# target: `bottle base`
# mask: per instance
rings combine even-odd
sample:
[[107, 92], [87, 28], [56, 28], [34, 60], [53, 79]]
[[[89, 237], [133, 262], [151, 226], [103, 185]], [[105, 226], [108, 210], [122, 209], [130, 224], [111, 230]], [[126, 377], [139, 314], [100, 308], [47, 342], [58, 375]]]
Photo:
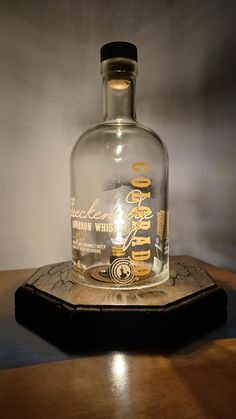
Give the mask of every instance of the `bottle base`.
[[72, 272], [73, 279], [80, 284], [90, 287], [101, 289], [110, 289], [125, 290], [142, 289], [155, 286], [162, 284], [169, 279], [169, 266], [170, 265], [166, 264], [161, 272], [157, 274], [152, 270], [147, 276], [142, 278], [133, 276], [126, 278], [118, 278], [114, 280], [114, 276], [112, 279], [109, 273], [109, 265], [100, 265], [94, 266], [90, 268], [83, 272], [75, 267], [73, 267]]

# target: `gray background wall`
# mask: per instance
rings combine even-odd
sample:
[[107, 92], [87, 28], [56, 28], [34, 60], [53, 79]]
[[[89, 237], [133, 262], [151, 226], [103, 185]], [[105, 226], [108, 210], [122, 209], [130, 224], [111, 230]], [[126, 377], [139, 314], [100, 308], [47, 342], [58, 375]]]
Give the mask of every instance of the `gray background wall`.
[[98, 122], [101, 117], [101, 84], [99, 62], [99, 49], [102, 44], [114, 40], [126, 40], [136, 43], [139, 49], [139, 73], [137, 99], [139, 120], [157, 131], [165, 141], [170, 154], [171, 253], [191, 255], [236, 271], [236, 199], [235, 195], [236, 125], [235, 109], [236, 101], [236, 59], [235, 55], [236, 27], [236, 2], [224, 0], [135, 1], [79, 0], [75, 1], [0, 0], [0, 234], [0, 269], [30, 267], [70, 259], [69, 186], [69, 157], [71, 149], [78, 136], [89, 126]]

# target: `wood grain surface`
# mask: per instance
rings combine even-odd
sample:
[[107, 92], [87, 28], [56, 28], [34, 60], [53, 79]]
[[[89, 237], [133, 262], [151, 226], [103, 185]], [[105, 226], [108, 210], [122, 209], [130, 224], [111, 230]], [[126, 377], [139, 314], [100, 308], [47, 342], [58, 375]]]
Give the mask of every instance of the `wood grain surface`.
[[27, 282], [27, 285], [34, 289], [34, 292], [42, 291], [58, 299], [78, 307], [88, 306], [97, 307], [106, 306], [111, 307], [132, 306], [141, 308], [142, 306], [157, 307], [163, 308], [175, 303], [180, 299], [191, 299], [215, 287], [212, 277], [201, 267], [200, 262], [197, 266], [193, 263], [183, 263], [182, 258], [170, 258], [170, 275], [168, 280], [163, 283], [150, 286], [146, 288], [139, 288], [127, 290], [120, 287], [107, 288], [103, 286], [97, 287], [102, 283], [94, 281], [96, 287], [87, 286], [79, 283], [76, 274], [72, 271], [72, 262], [65, 262], [44, 266], [36, 271]]
[[[0, 419], [75, 418], [161, 418], [165, 419], [184, 418], [235, 418], [236, 406], [235, 390], [236, 386], [236, 338], [218, 339], [210, 336], [206, 339], [193, 341], [169, 353], [161, 353], [155, 350], [142, 352], [110, 352], [97, 355], [85, 354], [74, 359], [56, 362], [51, 362], [19, 368], [7, 369], [0, 371]], [[10, 313], [12, 291], [28, 277], [29, 271], [7, 271], [0, 274], [0, 293], [3, 304], [0, 313], [0, 317]], [[236, 287], [236, 274], [212, 266], [205, 263], [205, 267], [219, 284], [234, 294]], [[183, 257], [183, 261], [195, 261], [191, 258]]]

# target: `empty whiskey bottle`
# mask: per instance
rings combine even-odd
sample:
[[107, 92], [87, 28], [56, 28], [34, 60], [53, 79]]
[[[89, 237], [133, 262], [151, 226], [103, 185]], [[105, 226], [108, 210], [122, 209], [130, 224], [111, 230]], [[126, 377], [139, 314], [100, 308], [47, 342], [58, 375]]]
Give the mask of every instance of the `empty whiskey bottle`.
[[103, 81], [103, 122], [85, 132], [76, 143], [71, 153], [71, 211], [73, 266], [74, 276], [79, 282], [89, 286], [128, 289], [152, 286], [160, 283], [169, 278], [168, 236], [168, 156], [164, 144], [155, 133], [137, 122], [135, 110], [135, 87], [137, 72], [137, 47], [127, 42], [112, 42], [101, 47], [101, 70]]

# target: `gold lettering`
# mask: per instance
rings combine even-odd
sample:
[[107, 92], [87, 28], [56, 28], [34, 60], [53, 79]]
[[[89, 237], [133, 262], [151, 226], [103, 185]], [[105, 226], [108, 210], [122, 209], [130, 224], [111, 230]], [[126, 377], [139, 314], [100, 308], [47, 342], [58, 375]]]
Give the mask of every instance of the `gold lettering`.
[[150, 227], [150, 221], [143, 221], [139, 222], [132, 222], [132, 230], [148, 230]]
[[110, 225], [106, 223], [95, 223], [95, 227], [96, 231], [108, 232], [112, 230], [110, 230]]
[[95, 212], [95, 208], [98, 203], [99, 203], [99, 199], [96, 199], [92, 204], [88, 211], [87, 212], [87, 217], [91, 219], [94, 218], [90, 215]]
[[131, 191], [131, 202], [134, 203], [140, 202], [147, 198], [150, 198], [151, 196], [151, 192], [147, 192], [145, 193], [138, 190], [135, 190]]
[[138, 178], [134, 178], [131, 180], [131, 184], [135, 187], [140, 188], [145, 188], [149, 186], [150, 186], [151, 182], [152, 181], [148, 178], [142, 177], [136, 177]]
[[132, 245], [133, 247], [136, 246], [141, 246], [145, 244], [150, 244], [151, 237], [149, 236], [150, 237], [135, 236], [132, 241]]
[[94, 219], [101, 219], [102, 212], [101, 211], [97, 211], [99, 212], [96, 212], [93, 216]]
[[145, 250], [147, 251], [132, 251], [132, 259], [135, 261], [142, 261], [146, 260], [150, 258], [151, 252], [150, 250]]
[[141, 264], [134, 264], [133, 267], [133, 272], [135, 276], [140, 276], [138, 277], [146, 276], [150, 274], [151, 270], [147, 265]]
[[144, 219], [149, 219], [153, 217], [152, 211], [149, 207], [145, 206], [140, 206], [132, 209], [131, 213], [133, 214], [134, 218], [139, 219], [139, 218]]
[[109, 220], [111, 220], [112, 216], [112, 214], [110, 213], [105, 213], [101, 216], [101, 220], [103, 220], [107, 218]]
[[132, 166], [132, 168], [133, 170], [138, 172], [142, 171], [147, 172], [150, 170], [150, 165], [148, 163], [144, 162], [135, 162]]
[[79, 218], [83, 219], [87, 218], [92, 219], [99, 219], [103, 220], [107, 219], [110, 220], [112, 216], [112, 214], [110, 213], [103, 213], [100, 211], [94, 212], [96, 211], [96, 207], [98, 204], [100, 200], [97, 198], [91, 205], [88, 211], [84, 210], [76, 210], [73, 208], [71, 212], [71, 217]]
[[77, 220], [73, 220], [72, 223], [72, 228], [79, 230], [91, 231], [92, 229], [92, 223], [82, 222]]

